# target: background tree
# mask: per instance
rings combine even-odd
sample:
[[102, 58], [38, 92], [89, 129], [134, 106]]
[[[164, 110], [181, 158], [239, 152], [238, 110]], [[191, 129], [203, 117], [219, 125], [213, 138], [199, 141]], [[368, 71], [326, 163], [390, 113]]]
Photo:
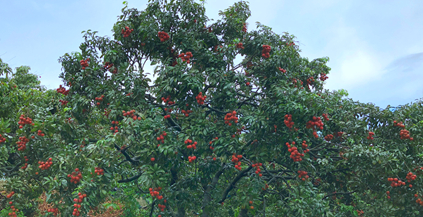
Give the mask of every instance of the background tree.
[[[299, 55], [300, 50], [293, 40], [294, 36], [287, 34], [281, 36], [272, 32], [271, 28], [257, 23], [257, 31], [247, 31], [246, 21], [250, 15], [248, 3], [240, 1], [219, 14], [223, 18], [208, 26], [204, 5], [189, 0], [179, 1], [150, 1], [144, 12], [124, 7], [118, 21], [113, 27], [114, 39], [98, 36], [92, 31], [83, 32], [85, 41], [80, 45], [81, 52], [66, 54], [59, 59], [64, 69], [60, 76], [64, 82], [55, 92], [29, 89], [25, 92], [17, 88], [11, 91], [8, 83], [2, 83], [2, 94], [12, 97], [22, 97], [16, 105], [17, 114], [6, 113], [0, 124], [0, 131], [5, 139], [1, 144], [6, 161], [0, 170], [6, 173], [8, 192], [14, 191], [9, 200], [28, 215], [35, 213], [36, 201], [31, 201], [43, 192], [63, 216], [83, 215], [106, 199], [116, 186], [124, 191], [116, 196], [127, 204], [126, 215], [190, 216], [194, 213], [203, 216], [341, 216], [363, 215], [386, 216], [419, 216], [421, 211], [418, 188], [421, 184], [420, 172], [412, 170], [421, 164], [421, 150], [420, 105], [404, 107], [394, 112], [343, 98], [347, 93], [343, 90], [331, 92], [322, 88], [330, 70], [326, 65], [329, 58], [319, 58], [311, 61]], [[129, 205], [134, 204], [133, 196], [146, 195], [151, 199], [147, 213]], [[157, 66], [154, 73], [157, 77], [152, 86], [143, 67], [148, 59]], [[233, 59], [240, 54], [244, 59], [236, 66]], [[402, 184], [408, 178], [412, 186]]]

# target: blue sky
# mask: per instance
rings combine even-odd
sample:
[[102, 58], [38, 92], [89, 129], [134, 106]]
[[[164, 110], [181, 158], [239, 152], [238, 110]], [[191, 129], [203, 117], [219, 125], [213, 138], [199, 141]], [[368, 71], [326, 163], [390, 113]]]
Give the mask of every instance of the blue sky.
[[[310, 61], [314, 59], [328, 56], [330, 60], [327, 65], [332, 69], [325, 87], [330, 90], [346, 89], [353, 100], [377, 105], [385, 109], [387, 105], [396, 106], [410, 103], [423, 96], [423, 14], [423, 1], [419, 0], [395, 1], [383, 0], [344, 0], [340, 1], [330, 0], [292, 0], [288, 1], [262, 0], [249, 0], [252, 15], [248, 20], [248, 30], [255, 30], [257, 21], [272, 28], [275, 33], [280, 34], [284, 32], [295, 35], [303, 57], [308, 57]], [[98, 32], [99, 36], [111, 36], [111, 30], [121, 12], [123, 0], [59, 1], [35, 0], [21, 0], [19, 1], [9, 1], [0, 7], [0, 24], [3, 30], [0, 36], [0, 57], [13, 68], [23, 65], [31, 66], [31, 72], [41, 76], [41, 83], [49, 89], [56, 89], [62, 82], [58, 77], [61, 71], [61, 66], [58, 62], [59, 57], [67, 53], [79, 51], [79, 45], [83, 40], [81, 31], [90, 29]], [[218, 13], [239, 1], [229, 0], [208, 0], [205, 5], [207, 16], [215, 21], [219, 19]], [[128, 1], [129, 7], [144, 10], [148, 4], [147, 0]], [[147, 72], [152, 71], [153, 67], [146, 67]]]

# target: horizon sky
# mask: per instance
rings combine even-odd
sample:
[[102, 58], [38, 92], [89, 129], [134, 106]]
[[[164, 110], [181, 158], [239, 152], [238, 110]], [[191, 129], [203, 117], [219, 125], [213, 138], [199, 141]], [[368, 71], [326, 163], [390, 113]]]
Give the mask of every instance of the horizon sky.
[[[347, 0], [343, 1], [327, 0], [316, 1], [306, 0], [291, 1], [249, 0], [251, 16], [247, 21], [248, 32], [256, 29], [256, 22], [271, 27], [273, 32], [282, 36], [286, 32], [296, 36], [295, 40], [301, 51], [300, 55], [311, 60], [323, 57], [330, 57], [328, 64], [331, 70], [324, 88], [331, 90], [346, 89], [349, 94], [348, 98], [365, 103], [372, 103], [384, 109], [387, 105], [396, 106], [411, 103], [423, 96], [423, 87], [420, 83], [423, 79], [423, 12], [423, 1], [412, 0], [406, 1], [357, 1]], [[0, 23], [5, 32], [0, 37], [0, 58], [14, 69], [22, 65], [31, 67], [30, 73], [38, 75], [42, 85], [50, 89], [56, 89], [64, 82], [58, 77], [62, 70], [58, 59], [66, 53], [79, 52], [79, 45], [84, 41], [81, 32], [87, 30], [98, 31], [97, 35], [112, 37], [111, 30], [124, 6], [121, 1], [72, 1], [22, 0], [23, 1], [5, 1], [0, 9]], [[214, 21], [208, 21], [207, 26], [220, 19], [219, 10], [223, 11], [238, 1], [230, 0], [209, 0], [205, 2], [206, 16]], [[128, 0], [128, 7], [144, 10], [148, 4], [148, 0], [136, 1]], [[145, 72], [152, 72], [154, 68], [146, 64]]]

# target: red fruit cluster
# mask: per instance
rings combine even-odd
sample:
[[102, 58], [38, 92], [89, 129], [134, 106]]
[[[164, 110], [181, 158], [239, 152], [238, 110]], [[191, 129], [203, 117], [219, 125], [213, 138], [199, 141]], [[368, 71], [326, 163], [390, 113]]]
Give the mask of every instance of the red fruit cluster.
[[80, 61], [80, 65], [81, 65], [83, 70], [85, 70], [85, 68], [89, 66], [88, 61], [90, 61], [90, 58], [85, 59], [87, 60], [82, 60]]
[[9, 216], [12, 217], [17, 217], [16, 212], [12, 212], [8, 213]]
[[313, 83], [314, 81], [315, 83], [315, 79], [312, 77], [311, 77], [307, 79], [307, 84], [309, 85]]
[[334, 136], [331, 134], [326, 135], [324, 138], [327, 142], [328, 141], [332, 140]]
[[88, 196], [85, 194], [78, 193], [78, 198], [75, 198], [74, 201], [75, 202], [74, 207], [75, 207], [72, 214], [74, 216], [78, 216], [80, 215], [80, 211], [78, 210], [81, 206], [81, 205], [77, 203], [82, 203], [83, 199]]
[[6, 141], [6, 140], [0, 133], [0, 143], [2, 143]]
[[11, 193], [10, 193], [6, 196], [8, 199], [12, 197], [15, 193], [13, 190]]
[[328, 114], [322, 114], [323, 118], [327, 121], [329, 121], [329, 119], [327, 115]]
[[193, 56], [191, 52], [186, 52], [186, 54], [184, 53], [179, 54], [178, 57], [182, 59], [184, 63], [186, 60], [188, 64], [189, 62], [190, 64], [190, 58], [194, 57]]
[[359, 217], [360, 216], [364, 214], [364, 211], [360, 210], [356, 210]]
[[[101, 97], [95, 97], [95, 100], [98, 101], [103, 101], [104, 95], [99, 96]], [[97, 104], [98, 107], [100, 104], [100, 102], [95, 103]]]
[[[210, 145], [210, 149], [213, 150], [215, 148], [211, 146]], [[209, 144], [211, 145], [213, 142], [214, 141], [210, 141]], [[215, 137], [214, 140], [218, 140], [218, 137]]]
[[232, 161], [235, 165], [234, 167], [239, 170], [241, 170], [241, 162], [240, 160], [242, 159], [242, 155], [237, 155], [233, 154], [232, 157]]
[[[214, 48], [215, 53], [216, 52], [218, 47], [218, 45], [215, 45]], [[223, 48], [224, 47], [220, 45], [219, 48]]]
[[367, 139], [371, 140], [375, 139], [373, 138], [374, 132], [369, 132], [369, 134], [367, 138], [366, 136]]
[[293, 127], [294, 123], [292, 120], [292, 115], [290, 114], [286, 114], [284, 117], [284, 122], [287, 127], [291, 129]]
[[236, 47], [240, 49], [244, 49], [243, 44], [242, 42], [239, 43], [238, 44], [237, 42]]
[[243, 32], [247, 32], [247, 30], [246, 23], [243, 23], [243, 27], [242, 30]]
[[278, 68], [280, 72], [281, 70], [282, 73], [286, 73], [286, 70], [280, 67]]
[[46, 211], [48, 212], [52, 212], [54, 216], [57, 216], [59, 211], [58, 208], [50, 208]]
[[74, 173], [73, 171], [72, 174], [69, 174], [66, 176], [71, 178], [70, 182], [76, 184], [78, 184], [82, 178], [82, 175], [78, 168], [76, 168]]
[[[20, 168], [24, 170], [27, 168], [28, 163], [24, 163], [26, 164]], [[27, 156], [24, 156], [25, 162], [28, 162], [29, 158], [28, 160]]]
[[137, 120], [137, 116], [135, 115], [134, 114], [135, 110], [128, 111], [126, 112], [123, 110], [122, 112], [123, 116], [128, 116], [132, 117], [133, 120]]
[[203, 97], [202, 92], [200, 92], [196, 97], [196, 99], [199, 105], [203, 105], [205, 100], [207, 96], [204, 95]]
[[103, 67], [104, 67], [105, 70], [109, 70], [112, 66], [113, 67], [114, 64], [109, 62], [105, 62]]
[[388, 181], [392, 182], [391, 183], [391, 187], [398, 187], [402, 185], [405, 185], [405, 182], [403, 182], [400, 180], [397, 179], [399, 178], [388, 178]]
[[271, 46], [267, 45], [263, 45], [262, 47], [263, 47], [262, 53], [262, 57], [267, 58], [271, 57], [270, 56], [269, 52], [271, 51]]
[[159, 195], [159, 191], [163, 188], [159, 187], [158, 188], [154, 188], [153, 190], [153, 188], [149, 188], [150, 194], [152, 197], [155, 197], [160, 200], [164, 198], [163, 197], [162, 195]]
[[26, 118], [24, 118], [24, 114], [22, 114], [19, 119], [21, 120], [17, 123], [21, 126], [19, 126], [20, 129], [23, 128], [24, 125], [29, 124], [34, 125], [34, 123], [32, 123], [32, 119], [28, 117]]
[[299, 177], [299, 178], [303, 180], [304, 181], [310, 177], [306, 174], [309, 174], [305, 171], [298, 170], [300, 171], [298, 171]]
[[37, 133], [38, 136], [43, 136], [41, 137], [45, 136], [44, 132], [43, 134], [41, 130], [38, 130]]
[[407, 181], [410, 182], [413, 180], [415, 180], [417, 176], [415, 175], [411, 172], [409, 172], [406, 177]]
[[342, 136], [344, 132], [337, 132], [337, 134], [335, 134], [339, 137], [343, 137]]
[[262, 190], [267, 190], [269, 186], [267, 185], [269, 184], [265, 184], [265, 188], [262, 188]]
[[[299, 153], [298, 150], [298, 148], [293, 146], [292, 148], [291, 145], [287, 142], [286, 144], [288, 148], [288, 151], [291, 153], [290, 158], [293, 159], [294, 162], [302, 161], [302, 158], [300, 158], [304, 156], [304, 154], [303, 153]], [[292, 145], [295, 145], [295, 142], [292, 142]]]
[[323, 81], [327, 80], [328, 78], [328, 77], [325, 73], [321, 73], [320, 76], [320, 80]]
[[[161, 143], [164, 143], [164, 136], [168, 135], [167, 134], [164, 130], [163, 132], [160, 136], [156, 138], [158, 140], [156, 141], [161, 141]], [[159, 145], [158, 146], [159, 148]]]
[[52, 162], [52, 158], [49, 158], [48, 161], [44, 162], [42, 161], [38, 161], [39, 167], [41, 170], [47, 170], [50, 166], [51, 168]]
[[95, 173], [98, 175], [104, 175], [104, 170], [102, 168], [96, 167], [95, 168]]
[[63, 100], [59, 99], [59, 102], [61, 102], [61, 105], [67, 105], [68, 101], [67, 100]]
[[[187, 145], [188, 150], [189, 149], [194, 148], [192, 149], [196, 149], [197, 142], [195, 142], [191, 145]], [[192, 143], [192, 139], [191, 141], [190, 139], [188, 143]], [[186, 140], [185, 142], [187, 142]]]
[[163, 212], [166, 207], [165, 205], [159, 204], [158, 205], [159, 209]]
[[57, 87], [56, 91], [59, 93], [62, 93], [64, 95], [68, 95], [69, 91], [70, 90], [66, 90], [63, 86], [62, 88], [62, 85], [60, 85], [58, 89]]
[[163, 42], [169, 39], [170, 38], [168, 34], [166, 32], [162, 31], [161, 31], [159, 32], [158, 33], [158, 37], [159, 37], [161, 42]]
[[295, 45], [295, 43], [293, 42], [288, 43], [290, 44], [286, 43], [287, 46]]
[[417, 203], [422, 206], [423, 206], [423, 202], [419, 197], [416, 201], [416, 203]]
[[260, 178], [261, 176], [262, 178], [262, 174], [260, 173], [261, 171], [260, 166], [262, 166], [262, 163], [256, 163], [251, 166], [256, 168], [255, 174], [258, 174]]
[[238, 123], [238, 117], [236, 117], [236, 111], [234, 111], [227, 113], [225, 116], [224, 121], [225, 121], [224, 123], [229, 125], [230, 126], [233, 124], [229, 122], [232, 121], [234, 121], [234, 123]]
[[302, 143], [302, 148], [304, 149], [303, 152], [306, 153], [310, 151], [307, 147], [309, 146], [307, 145], [305, 139]]
[[164, 103], [168, 103], [168, 105], [172, 105], [176, 103], [172, 101], [170, 101], [170, 96], [167, 96], [167, 98], [162, 97], [161, 99]]
[[113, 127], [114, 126], [110, 127], [110, 130], [115, 132], [116, 134], [118, 131], [118, 126], [116, 126], [120, 123], [117, 121], [112, 121], [112, 125], [117, 125]]
[[323, 126], [324, 126], [323, 122], [322, 122], [320, 117], [317, 117], [313, 116], [313, 120], [307, 122], [306, 127], [308, 129], [313, 128], [315, 126], [319, 128], [321, 129], [319, 130], [323, 130]]
[[400, 139], [408, 139], [412, 140], [414, 139], [410, 138], [410, 135], [408, 130], [404, 129], [400, 131]]
[[165, 119], [170, 118], [170, 115], [165, 115], [164, 117]]
[[296, 78], [292, 78], [292, 85], [293, 83], [294, 87], [297, 87], [298, 80], [299, 81], [301, 82], [301, 85], [303, 85], [303, 81], [299, 80], [295, 79]]
[[403, 122], [396, 123], [398, 122], [394, 120], [393, 124], [394, 122], [394, 126], [397, 126], [401, 128], [405, 129], [405, 124], [404, 126]]
[[391, 197], [390, 196], [390, 192], [388, 191], [385, 193], [387, 194], [387, 198], [390, 199]]
[[187, 118], [191, 112], [192, 114], [192, 110], [185, 110], [187, 111], [183, 110], [181, 111]]
[[196, 161], [196, 156], [188, 156], [189, 161], [190, 163], [194, 161], [195, 159]]
[[128, 36], [132, 33], [133, 29], [129, 29], [128, 25], [127, 27], [126, 25], [125, 29], [122, 29], [121, 32], [123, 35], [123, 37], [130, 37]]
[[30, 140], [25, 137], [19, 137], [19, 140], [21, 140], [15, 143], [18, 145], [18, 151], [24, 151], [26, 148], [26, 143], [29, 142], [29, 141]]

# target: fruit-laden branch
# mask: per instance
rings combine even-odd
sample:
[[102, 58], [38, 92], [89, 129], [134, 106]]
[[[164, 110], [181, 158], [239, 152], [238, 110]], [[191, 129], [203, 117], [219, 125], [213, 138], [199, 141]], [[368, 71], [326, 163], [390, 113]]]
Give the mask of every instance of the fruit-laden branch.
[[226, 165], [227, 164], [223, 163], [221, 168], [215, 175], [212, 180], [211, 184], [207, 185], [206, 189], [204, 193], [203, 203], [202, 207], [203, 213], [201, 217], [208, 217], [209, 215], [207, 211], [205, 211], [205, 209], [207, 205], [211, 200], [211, 196], [210, 193], [212, 189], [214, 189], [221, 175], [226, 168]]
[[229, 192], [233, 189], [238, 181], [247, 174], [247, 172], [251, 170], [253, 167], [250, 165], [248, 168], [240, 172], [225, 190], [223, 193], [221, 200], [217, 203], [221, 203], [225, 201]]

